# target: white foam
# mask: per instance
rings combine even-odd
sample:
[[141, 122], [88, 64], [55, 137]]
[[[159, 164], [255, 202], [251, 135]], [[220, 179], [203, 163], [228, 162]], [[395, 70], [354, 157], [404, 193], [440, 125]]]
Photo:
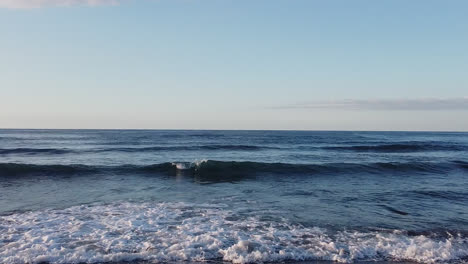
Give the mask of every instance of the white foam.
[[176, 167], [179, 170], [185, 170], [190, 169], [190, 163], [173, 162], [172, 165]]
[[145, 260], [159, 262], [221, 260], [238, 263], [296, 260], [330, 260], [342, 262], [350, 262], [358, 260], [408, 260], [428, 263], [452, 261], [468, 256], [468, 240], [460, 236], [438, 239], [421, 236], [407, 236], [404, 232], [396, 231], [387, 233], [371, 232], [367, 233], [353, 232], [345, 232], [331, 233], [319, 228], [307, 228], [290, 224], [285, 221], [275, 222], [266, 222], [254, 217], [239, 219], [235, 217], [235, 213], [215, 204], [207, 205], [195, 205], [180, 203], [122, 203], [107, 205], [79, 206], [61, 210], [48, 210], [0, 216], [0, 263], [38, 263], [46, 261], [53, 263], [103, 262]]
[[194, 168], [198, 168], [201, 164], [207, 162], [207, 160], [196, 160], [198, 161], [190, 162], [173, 162], [172, 165], [176, 167], [179, 170], [186, 170]]

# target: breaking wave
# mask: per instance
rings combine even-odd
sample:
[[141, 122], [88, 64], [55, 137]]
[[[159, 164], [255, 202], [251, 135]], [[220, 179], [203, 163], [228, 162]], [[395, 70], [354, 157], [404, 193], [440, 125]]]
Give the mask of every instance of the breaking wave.
[[417, 162], [401, 163], [396, 162], [380, 163], [369, 163], [365, 164], [355, 163], [340, 163], [306, 164], [270, 163], [243, 161], [226, 161], [204, 160], [196, 162], [168, 162], [150, 165], [94, 166], [78, 164], [62, 165], [45, 165], [10, 163], [0, 163], [0, 176], [44, 175], [61, 175], [84, 174], [109, 173], [159, 173], [171, 175], [180, 174], [206, 176], [217, 176], [221, 177], [234, 176], [248, 176], [268, 174], [269, 175], [288, 175], [301, 174], [305, 175], [336, 174], [370, 173], [378, 175], [385, 173], [444, 173], [456, 170], [468, 170], [468, 163], [463, 161], [456, 161], [444, 163]]

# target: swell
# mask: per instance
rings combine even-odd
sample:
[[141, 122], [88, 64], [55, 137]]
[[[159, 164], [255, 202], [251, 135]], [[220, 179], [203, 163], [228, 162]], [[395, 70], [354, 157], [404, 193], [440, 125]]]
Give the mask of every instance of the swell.
[[121, 152], [141, 152], [164, 151], [185, 151], [208, 150], [218, 150], [251, 151], [267, 149], [274, 149], [273, 147], [250, 145], [218, 145], [214, 144], [212, 145], [205, 145], [183, 146], [165, 146], [143, 147], [127, 147], [111, 148], [107, 148], [94, 151], [97, 152], [112, 152], [116, 151]]
[[[137, 153], [144, 152], [173, 151], [251, 151], [272, 150], [291, 149], [289, 148], [268, 146], [250, 145], [222, 144], [211, 144], [207, 145], [180, 145], [137, 147], [115, 147], [93, 148], [78, 150], [74, 149], [56, 148], [4, 148], [0, 149], [0, 155], [13, 155], [17, 154], [30, 155], [55, 155], [71, 153], [92, 153], [115, 152]], [[317, 150], [319, 149], [341, 151], [364, 152], [382, 152], [386, 153], [436, 151], [468, 151], [468, 146], [463, 145], [437, 144], [419, 142], [415, 143], [389, 144], [365, 145], [326, 146], [321, 147], [315, 146], [297, 146], [292, 149], [303, 150]]]
[[61, 175], [84, 174], [95, 173], [99, 172], [102, 168], [97, 167], [78, 164], [62, 165], [41, 165], [31, 164], [9, 163], [0, 163], [0, 176], [10, 176], [33, 175]]
[[423, 196], [429, 197], [432, 199], [439, 199], [457, 201], [468, 203], [468, 192], [464, 192], [451, 190], [416, 190], [418, 191], [413, 191], [415, 195], [425, 197]]
[[457, 161], [442, 163], [416, 162], [402, 163], [391, 162], [387, 163], [368, 163], [364, 164], [356, 163], [335, 163], [311, 164], [267, 163], [246, 161], [224, 161], [206, 160], [197, 162], [168, 162], [142, 166], [138, 165], [104, 166], [92, 166], [79, 164], [61, 165], [45, 165], [10, 163], [0, 163], [0, 176], [45, 175], [80, 175], [105, 173], [124, 174], [130, 174], [134, 173], [147, 174], [186, 175], [192, 175], [215, 180], [230, 179], [239, 179], [250, 176], [263, 175], [312, 175], [345, 174], [372, 174], [379, 175], [405, 173], [421, 174], [434, 173], [446, 173], [456, 170], [468, 170], [467, 162]]
[[468, 146], [457, 145], [439, 144], [435, 144], [420, 142], [422, 143], [413, 143], [391, 144], [367, 145], [338, 146], [324, 147], [324, 149], [333, 150], [339, 150], [361, 152], [409, 152], [432, 151], [464, 151], [468, 150]]
[[33, 155], [38, 154], [64, 154], [74, 152], [71, 150], [67, 149], [47, 148], [12, 148], [10, 149], [0, 149], [0, 155], [19, 154]]
[[102, 148], [90, 149], [76, 150], [56, 148], [8, 148], [0, 149], [0, 155], [12, 155], [16, 154], [31, 155], [48, 155], [74, 153], [91, 153], [114, 152], [127, 152], [132, 153], [166, 151], [195, 151], [200, 150], [215, 151], [219, 150], [240, 151], [255, 151], [267, 149], [277, 149], [273, 147], [250, 145], [218, 145], [214, 144], [212, 145], [176, 146], [163, 146], [141, 147], [120, 147]]

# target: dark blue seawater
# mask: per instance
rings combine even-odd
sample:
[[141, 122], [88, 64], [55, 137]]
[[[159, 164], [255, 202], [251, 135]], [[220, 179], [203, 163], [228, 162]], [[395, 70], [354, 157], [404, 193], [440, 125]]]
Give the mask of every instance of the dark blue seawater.
[[465, 263], [468, 259], [468, 133], [392, 132], [282, 131], [56, 130], [0, 130], [0, 263], [84, 263], [157, 262], [206, 261], [239, 263], [325, 260], [344, 262], [379, 261], [406, 261], [428, 263]]

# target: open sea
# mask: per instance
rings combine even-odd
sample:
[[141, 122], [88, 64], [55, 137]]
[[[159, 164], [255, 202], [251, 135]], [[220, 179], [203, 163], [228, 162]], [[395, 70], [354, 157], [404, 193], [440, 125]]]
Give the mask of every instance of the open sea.
[[0, 130], [0, 263], [160, 263], [201, 262], [228, 263], [289, 262], [297, 263], [322, 261], [363, 262], [468, 263], [468, 133], [408, 132], [274, 131], [118, 130]]

